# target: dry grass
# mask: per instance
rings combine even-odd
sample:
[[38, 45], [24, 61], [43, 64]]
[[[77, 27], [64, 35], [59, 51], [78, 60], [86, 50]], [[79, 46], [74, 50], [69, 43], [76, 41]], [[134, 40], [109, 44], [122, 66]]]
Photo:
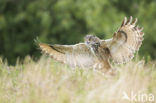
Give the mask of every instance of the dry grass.
[[31, 58], [27, 57], [23, 64], [18, 63], [13, 67], [9, 66], [5, 63], [0, 62], [0, 103], [144, 103], [141, 101], [131, 101], [122, 99], [123, 92], [126, 92], [130, 96], [132, 92], [139, 95], [143, 93], [150, 94], [152, 93], [155, 97], [153, 102], [145, 101], [145, 103], [152, 103], [156, 102], [156, 68], [154, 62], [149, 63], [145, 64], [143, 60], [136, 60], [128, 63], [124, 65], [116, 66], [114, 67], [118, 70], [115, 76], [106, 76], [98, 72], [91, 70], [85, 70], [77, 68], [76, 69], [70, 68], [67, 66], [56, 62], [48, 58], [43, 57], [37, 62], [32, 61]]

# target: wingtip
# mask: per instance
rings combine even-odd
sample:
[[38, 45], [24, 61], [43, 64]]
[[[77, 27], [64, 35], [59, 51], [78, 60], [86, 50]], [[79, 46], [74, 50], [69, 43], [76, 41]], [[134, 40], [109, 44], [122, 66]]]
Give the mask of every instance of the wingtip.
[[127, 21], [127, 17], [125, 16], [123, 21], [120, 27], [120, 28], [125, 25]]
[[130, 25], [133, 19], [133, 17], [131, 15], [129, 19], [129, 23]]
[[124, 17], [124, 21], [126, 24], [127, 21], [127, 17]]
[[37, 45], [41, 43], [41, 42], [37, 36], [34, 40], [34, 44], [37, 48], [39, 45]]
[[139, 31], [141, 32], [144, 28], [142, 27], [138, 29], [140, 30]]
[[132, 21], [133, 17], [132, 19], [132, 16], [130, 16], [126, 23], [126, 25], [130, 25]]
[[45, 43], [40, 43], [38, 44], [40, 48], [45, 47], [49, 47], [49, 45]]
[[44, 45], [44, 43], [40, 43], [38, 44], [40, 48]]
[[139, 19], [135, 18], [132, 23], [133, 26], [135, 26], [138, 20]]
[[127, 17], [125, 15], [124, 20], [127, 20]]

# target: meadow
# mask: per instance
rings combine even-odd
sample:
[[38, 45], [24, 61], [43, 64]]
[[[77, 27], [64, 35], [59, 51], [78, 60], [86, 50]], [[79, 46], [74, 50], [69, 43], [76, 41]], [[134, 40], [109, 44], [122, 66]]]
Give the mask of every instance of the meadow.
[[[32, 60], [28, 55], [22, 63], [18, 59], [15, 66], [9, 66], [6, 62], [2, 62], [2, 57], [0, 60], [0, 103], [156, 103], [156, 61], [151, 61], [145, 62], [142, 58], [141, 60], [136, 58], [130, 62], [126, 64], [118, 65], [113, 65], [113, 67], [117, 69], [115, 75], [105, 75], [97, 71], [91, 69], [71, 68], [66, 65], [59, 63], [55, 61], [50, 58], [43, 56], [36, 62]], [[125, 93], [129, 98], [129, 99], [122, 98]]]

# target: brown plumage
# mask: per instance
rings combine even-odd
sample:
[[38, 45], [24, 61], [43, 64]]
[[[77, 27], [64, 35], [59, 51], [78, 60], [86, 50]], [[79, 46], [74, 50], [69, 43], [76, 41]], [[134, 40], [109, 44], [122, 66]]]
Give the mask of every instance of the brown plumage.
[[46, 53], [54, 59], [64, 63], [68, 64], [72, 66], [88, 67], [92, 67], [104, 70], [110, 69], [111, 67], [110, 62], [109, 64], [109, 59], [112, 59], [114, 63], [125, 63], [129, 61], [134, 57], [134, 53], [139, 50], [143, 40], [143, 37], [144, 33], [140, 31], [143, 29], [136, 26], [137, 19], [135, 19], [133, 20], [131, 16], [127, 22], [127, 20], [126, 16], [117, 32], [114, 33], [113, 38], [106, 40], [102, 40], [95, 36], [91, 35], [87, 35], [84, 39], [85, 39], [85, 43], [80, 43], [73, 45], [52, 45], [41, 43], [39, 43], [39, 46], [42, 51]]

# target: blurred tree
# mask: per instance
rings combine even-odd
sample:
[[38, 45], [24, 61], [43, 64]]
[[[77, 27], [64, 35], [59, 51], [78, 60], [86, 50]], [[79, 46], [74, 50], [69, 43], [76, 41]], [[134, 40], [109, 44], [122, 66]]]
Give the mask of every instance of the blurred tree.
[[124, 17], [125, 16], [129, 16], [131, 15], [139, 18], [139, 24], [145, 28], [145, 39], [144, 44], [141, 49], [141, 54], [143, 55], [145, 54], [150, 55], [154, 58], [156, 58], [156, 37], [154, 37], [156, 30], [156, 9], [155, 11], [156, 6], [156, 2], [153, 0], [133, 0], [129, 1], [125, 0], [1, 0], [0, 3], [0, 55], [8, 59], [11, 64], [15, 63], [17, 56], [22, 58], [29, 54], [30, 55], [35, 57], [39, 55], [39, 52], [34, 44], [34, 40], [37, 36], [43, 42], [53, 43], [72, 44], [82, 41], [84, 36], [89, 33], [95, 34], [102, 38], [107, 38], [111, 37], [114, 31], [116, 31]]

